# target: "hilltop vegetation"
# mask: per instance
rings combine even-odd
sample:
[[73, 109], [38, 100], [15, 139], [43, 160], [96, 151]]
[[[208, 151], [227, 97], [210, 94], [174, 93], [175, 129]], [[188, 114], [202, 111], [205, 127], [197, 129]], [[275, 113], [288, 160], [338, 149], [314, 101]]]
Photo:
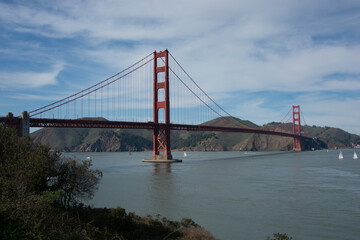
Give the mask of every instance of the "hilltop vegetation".
[[[62, 151], [98, 152], [125, 151], [141, 151], [152, 150], [152, 132], [148, 130], [108, 129], [73, 129], [49, 128], [47, 129], [42, 129], [31, 134], [34, 141], [44, 144], [52, 148]], [[241, 133], [219, 132], [201, 132], [171, 131], [171, 143], [172, 149], [181, 150], [212, 151], [244, 150], [249, 151], [268, 151], [279, 150], [286, 151], [292, 149], [292, 138], [276, 136]], [[348, 148], [360, 143], [360, 136], [348, 133], [338, 128], [309, 126], [303, 126], [302, 130], [305, 135], [315, 138], [315, 141], [304, 141], [303, 145], [305, 149], [342, 148]], [[249, 121], [227, 117], [225, 118], [218, 118], [202, 124], [207, 125], [233, 127], [240, 127], [260, 129], [288, 132], [292, 132], [292, 123], [282, 124], [273, 122], [263, 126], [259, 126]]]
[[[323, 127], [315, 126], [316, 125], [311, 126], [305, 125], [307, 126], [302, 126], [302, 134], [312, 137], [317, 140], [319, 144], [318, 146], [322, 148], [351, 148], [355, 146], [360, 143], [360, 136], [353, 134], [347, 132], [341, 129], [337, 128], [328, 127], [328, 126]], [[282, 129], [291, 133], [292, 129], [292, 124], [288, 123], [284, 124], [272, 122], [264, 126], [264, 128], [271, 129], [277, 129], [281, 130]]]
[[109, 209], [95, 209], [81, 205], [81, 200], [91, 198], [102, 176], [100, 171], [91, 169], [91, 161], [85, 161], [79, 162], [72, 159], [63, 158], [56, 152], [52, 151], [47, 147], [34, 143], [28, 138], [18, 138], [14, 129], [0, 128], [0, 239], [83, 239], [214, 239], [210, 233], [199, 226], [190, 219], [185, 218], [178, 222], [169, 220], [165, 218], [154, 218], [150, 216], [140, 217], [133, 213], [127, 213], [123, 208]]
[[[75, 129], [69, 128], [49, 128], [34, 132], [31, 136], [35, 142], [40, 142], [54, 149], [70, 152], [72, 151], [77, 152], [102, 152], [107, 151], [111, 152], [122, 151], [129, 151], [129, 149], [133, 151], [142, 151], [150, 149], [152, 148], [151, 132], [147, 131], [136, 130], [132, 132], [124, 131], [120, 130], [102, 129], [76, 128]], [[146, 137], [141, 136], [144, 133]], [[145, 132], [149, 132], [147, 136]]]
[[306, 130], [310, 133], [311, 136], [318, 138], [325, 142], [327, 144], [328, 148], [343, 148], [354, 147], [354, 145], [360, 144], [360, 136], [353, 134], [351, 134], [343, 130], [338, 128], [324, 127], [310, 126], [306, 126]]

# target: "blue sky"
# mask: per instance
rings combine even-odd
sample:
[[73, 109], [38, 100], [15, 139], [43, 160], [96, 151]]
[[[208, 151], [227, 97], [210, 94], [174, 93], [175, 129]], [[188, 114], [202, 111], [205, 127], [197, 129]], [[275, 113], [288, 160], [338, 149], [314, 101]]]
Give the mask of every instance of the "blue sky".
[[360, 135], [360, 1], [351, 0], [333, 1], [311, 0], [238, 1], [234, 0], [164, 1], [158, 0], [136, 1], [0, 1], [0, 116], [10, 111], [18, 114], [23, 110], [32, 110], [87, 87], [121, 70], [142, 57], [155, 50], [169, 49], [202, 88], [233, 115], [260, 124], [281, 120], [292, 105], [300, 104], [307, 123], [311, 125], [338, 127]]

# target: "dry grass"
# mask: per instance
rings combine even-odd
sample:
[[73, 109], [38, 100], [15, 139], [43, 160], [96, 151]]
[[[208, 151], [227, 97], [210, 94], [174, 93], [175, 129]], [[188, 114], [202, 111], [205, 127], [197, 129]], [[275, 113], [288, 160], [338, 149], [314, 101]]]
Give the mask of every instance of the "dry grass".
[[210, 232], [199, 226], [192, 226], [187, 228], [182, 231], [183, 235], [180, 239], [181, 240], [216, 240], [216, 238], [214, 238]]

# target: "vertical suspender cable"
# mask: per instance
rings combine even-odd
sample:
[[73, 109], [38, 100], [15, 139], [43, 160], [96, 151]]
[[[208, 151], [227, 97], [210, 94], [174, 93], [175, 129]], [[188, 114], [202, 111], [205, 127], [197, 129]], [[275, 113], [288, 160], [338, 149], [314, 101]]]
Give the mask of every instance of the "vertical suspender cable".
[[107, 117], [108, 121], [110, 117], [109, 115], [109, 85], [105, 86], [107, 87], [106, 91], [107, 90], [106, 96], [107, 94], [106, 98], [107, 106]]
[[99, 117], [102, 117], [103, 115], [103, 87], [100, 87], [99, 91], [100, 93], [100, 100], [99, 98], [100, 102], [100, 110]]

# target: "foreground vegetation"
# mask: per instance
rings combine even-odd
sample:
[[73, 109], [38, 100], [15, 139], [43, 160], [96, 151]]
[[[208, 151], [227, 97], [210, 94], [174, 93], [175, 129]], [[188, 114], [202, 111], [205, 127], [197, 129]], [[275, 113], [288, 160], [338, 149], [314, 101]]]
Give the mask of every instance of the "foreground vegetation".
[[50, 151], [47, 147], [34, 143], [28, 138], [18, 138], [13, 129], [0, 128], [0, 239], [214, 239], [211, 234], [196, 224], [190, 219], [184, 219], [178, 222], [158, 217], [154, 218], [150, 216], [140, 217], [132, 213], [127, 213], [123, 208], [109, 209], [96, 209], [83, 206], [80, 201], [92, 197], [102, 176], [100, 171], [91, 169], [91, 161], [78, 162], [72, 159], [62, 158], [59, 153]]
[[[180, 221], [172, 221], [166, 218], [148, 216], [141, 217], [132, 212], [128, 213], [123, 208], [107, 209], [97, 209], [82, 205], [81, 201], [92, 197], [102, 176], [100, 171], [91, 169], [91, 161], [85, 161], [79, 162], [72, 159], [62, 158], [58, 152], [54, 152], [42, 145], [34, 143], [28, 138], [18, 138], [14, 130], [0, 127], [0, 239], [50, 239], [61, 240], [72, 239], [76, 240], [87, 239], [168, 239], [210, 240], [215, 238], [208, 232], [190, 219], [184, 218]], [[267, 240], [292, 240], [285, 234], [276, 233], [273, 238], [268, 237]]]

